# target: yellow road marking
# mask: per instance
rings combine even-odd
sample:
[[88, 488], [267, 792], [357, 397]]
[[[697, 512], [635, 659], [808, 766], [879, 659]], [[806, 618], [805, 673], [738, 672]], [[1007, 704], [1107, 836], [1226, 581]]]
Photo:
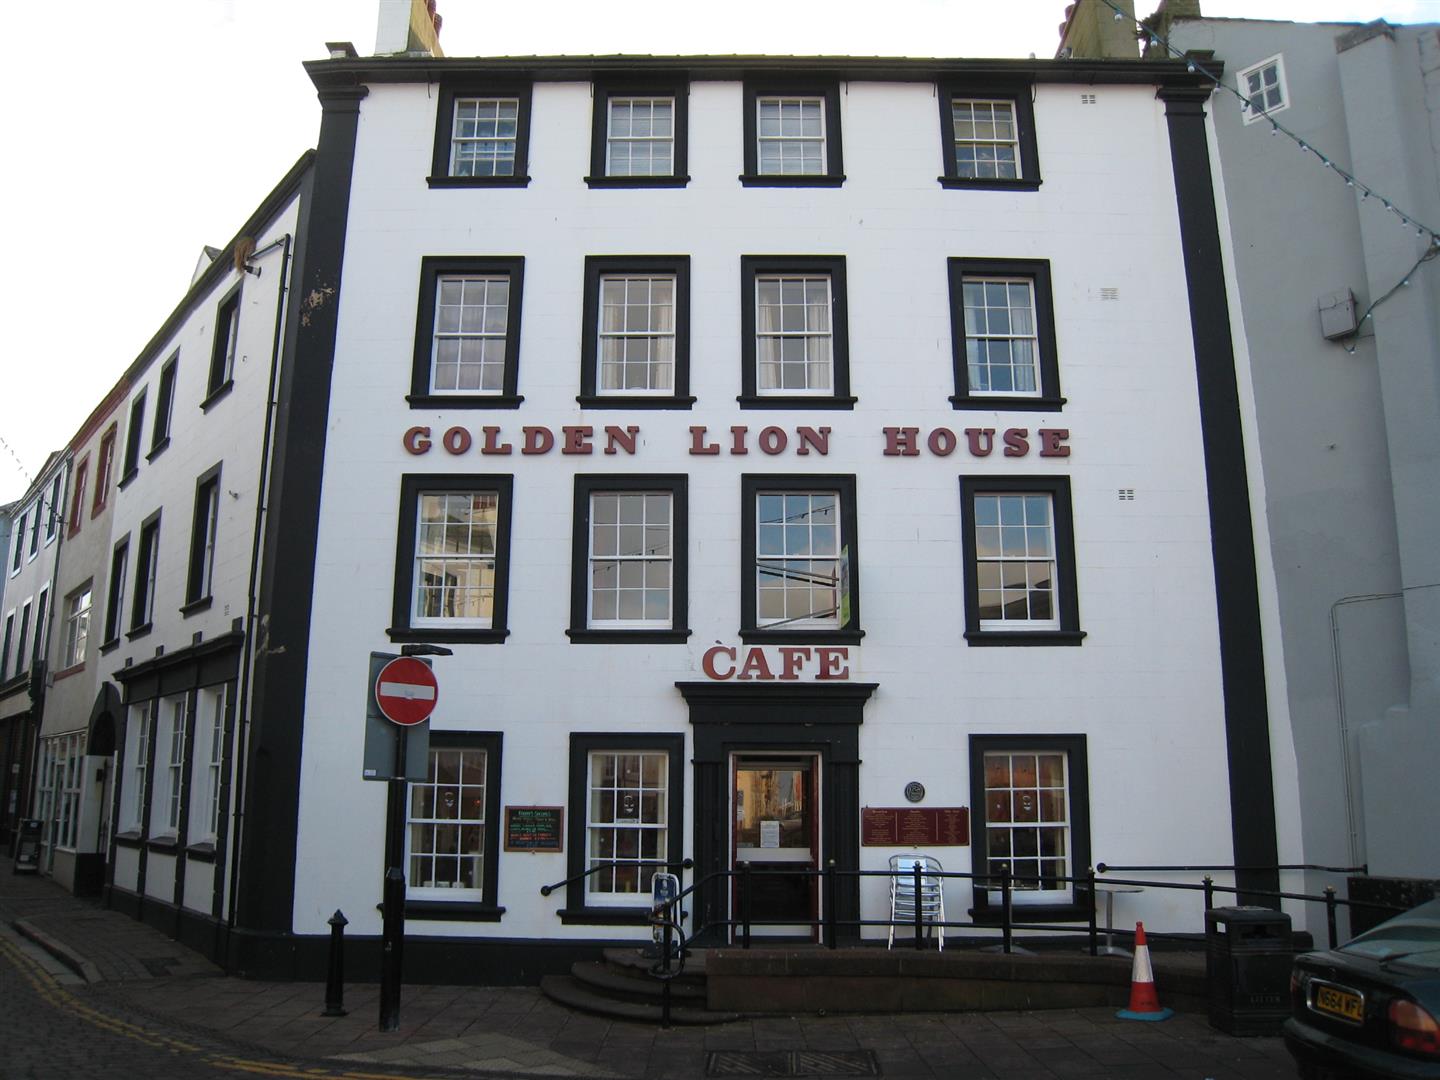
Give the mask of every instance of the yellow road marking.
[[154, 1048], [202, 1056], [207, 1064], [224, 1070], [276, 1077], [334, 1077], [340, 1080], [414, 1080], [413, 1076], [313, 1067], [290, 1066], [283, 1063], [251, 1060], [213, 1052], [175, 1038], [134, 1025], [84, 1004], [61, 985], [53, 975], [7, 940], [0, 938], [0, 955], [10, 963], [43, 1001], [57, 1009], [68, 1012], [94, 1026]]

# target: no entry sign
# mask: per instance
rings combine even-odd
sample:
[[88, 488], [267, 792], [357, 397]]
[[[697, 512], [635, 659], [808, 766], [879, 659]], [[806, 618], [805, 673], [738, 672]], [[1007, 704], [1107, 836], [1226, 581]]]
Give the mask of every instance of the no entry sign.
[[375, 684], [375, 698], [380, 710], [386, 718], [399, 725], [408, 726], [418, 724], [430, 717], [438, 701], [438, 682], [429, 666], [414, 657], [400, 657], [390, 661], [380, 671]]

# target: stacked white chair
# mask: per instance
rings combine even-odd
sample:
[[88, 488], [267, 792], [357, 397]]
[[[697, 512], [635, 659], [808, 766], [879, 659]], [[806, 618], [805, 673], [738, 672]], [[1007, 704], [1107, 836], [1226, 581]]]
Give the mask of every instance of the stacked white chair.
[[[927, 926], [926, 935], [936, 939], [939, 951], [944, 949], [944, 909], [942, 867], [939, 861], [931, 856], [916, 853], [890, 856], [891, 877], [890, 882], [891, 923], [887, 948], [894, 948], [898, 922], [903, 937], [906, 927], [913, 927], [918, 906], [920, 921]], [[915, 868], [918, 864], [920, 871], [919, 890], [917, 896]]]

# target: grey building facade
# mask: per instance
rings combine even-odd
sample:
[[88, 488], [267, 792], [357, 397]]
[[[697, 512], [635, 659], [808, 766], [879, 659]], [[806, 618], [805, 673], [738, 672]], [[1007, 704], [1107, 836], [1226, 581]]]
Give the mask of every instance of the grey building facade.
[[[1368, 866], [1374, 876], [1433, 877], [1440, 864], [1440, 836], [1426, 824], [1440, 818], [1440, 790], [1433, 782], [1440, 759], [1440, 485], [1436, 436], [1440, 429], [1440, 335], [1435, 324], [1440, 275], [1432, 229], [1440, 218], [1440, 42], [1436, 26], [1313, 24], [1191, 17], [1176, 15], [1169, 23], [1169, 44], [1182, 51], [1211, 51], [1227, 82], [1252, 102], [1218, 90], [1210, 104], [1222, 219], [1233, 262], [1232, 316], [1247, 359], [1255, 422], [1251, 496], [1262, 498], [1280, 623], [1269, 656], [1283, 659], [1284, 693], [1299, 780], [1301, 852], [1281, 851], [1282, 861]], [[1334, 879], [1314, 873], [1305, 883], [1311, 892]]]

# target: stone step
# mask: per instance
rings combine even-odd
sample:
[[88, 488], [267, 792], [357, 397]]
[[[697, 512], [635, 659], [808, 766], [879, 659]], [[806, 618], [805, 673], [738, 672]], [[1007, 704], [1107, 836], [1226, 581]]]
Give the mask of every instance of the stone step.
[[[606, 963], [617, 969], [648, 973], [649, 969], [656, 961], [655, 955], [646, 955], [647, 950], [630, 947], [612, 947], [603, 949], [603, 957]], [[685, 974], [682, 978], [704, 980], [706, 959], [709, 949], [695, 949], [690, 951], [685, 961]]]
[[[647, 974], [631, 974], [603, 964], [594, 962], [578, 962], [571, 967], [571, 976], [578, 982], [598, 992], [646, 1003], [659, 1002], [663, 992], [663, 981]], [[683, 977], [672, 980], [672, 1002], [703, 1007], [706, 997], [703, 983]]]
[[[662, 1022], [662, 1008], [657, 1004], [647, 1004], [620, 1000], [597, 993], [583, 985], [570, 976], [543, 976], [539, 987], [549, 999], [573, 1009], [610, 1018], [655, 1023]], [[688, 1005], [672, 1005], [670, 1021], [677, 1025], [706, 1025], [724, 1023], [741, 1018], [738, 1013], [714, 1012]]]

